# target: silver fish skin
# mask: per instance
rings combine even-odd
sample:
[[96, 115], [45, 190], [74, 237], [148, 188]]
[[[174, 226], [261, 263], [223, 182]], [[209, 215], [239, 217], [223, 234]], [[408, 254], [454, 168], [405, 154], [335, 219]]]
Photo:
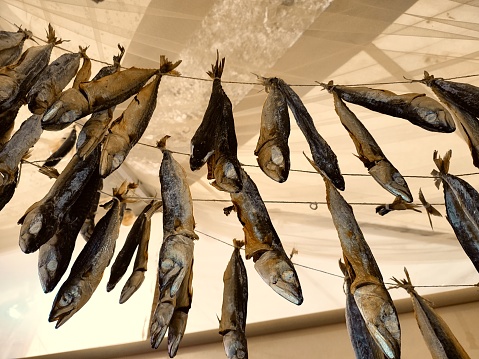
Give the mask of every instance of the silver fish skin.
[[45, 293], [51, 292], [59, 282], [61, 278], [68, 268], [79, 232], [87, 215], [92, 202], [94, 199], [101, 181], [99, 174], [95, 171], [88, 181], [80, 196], [68, 211], [54, 236], [46, 243], [39, 248], [38, 263], [38, 271], [41, 285]]
[[248, 356], [246, 335], [245, 334], [247, 312], [248, 292], [248, 286], [247, 273], [239, 250], [244, 242], [234, 240], [235, 247], [224, 273], [223, 277], [224, 287], [223, 294], [222, 313], [219, 328], [219, 332], [223, 337], [223, 342], [226, 355], [229, 359], [238, 358], [242, 358], [246, 359]]
[[80, 195], [85, 186], [92, 175], [98, 168], [99, 148], [84, 161], [78, 158], [75, 154], [68, 164], [54, 183], [47, 194], [39, 201], [33, 204], [19, 220], [18, 223], [22, 225], [20, 231], [19, 244], [23, 252], [30, 253], [35, 251], [52, 237], [57, 230], [59, 225], [70, 208]]
[[62, 142], [61, 146], [48, 157], [44, 163], [42, 167], [53, 167], [57, 165], [71, 150], [74, 146], [77, 138], [76, 128], [74, 127], [70, 132], [67, 138]]
[[239, 220], [243, 226], [243, 230], [245, 234], [245, 250], [246, 260], [252, 257], [255, 264], [255, 269], [264, 281], [278, 294], [294, 304], [299, 305], [303, 302], [302, 292], [299, 280], [297, 274], [291, 261], [286, 254], [282, 246], [280, 239], [275, 230], [263, 201], [255, 184], [245, 171], [241, 169], [242, 177], [242, 190], [238, 193], [229, 193]]
[[54, 29], [49, 24], [48, 40], [48, 44], [41, 46], [35, 46], [31, 47], [25, 51], [17, 62], [12, 65], [0, 68], [0, 113], [6, 111], [16, 102], [25, 96], [36, 81], [38, 76], [48, 65], [53, 47], [62, 41], [56, 39]]
[[407, 93], [402, 95], [398, 95], [390, 91], [374, 89], [366, 87], [354, 87], [335, 85], [331, 82], [327, 84], [321, 84], [329, 91], [334, 91], [344, 100], [367, 108], [371, 110], [395, 117], [402, 118], [417, 126], [429, 131], [447, 133], [455, 132], [455, 126], [454, 121], [450, 113], [437, 101], [432, 98], [420, 93]]
[[26, 29], [20, 29], [16, 32], [0, 31], [0, 68], [6, 66], [13, 64], [19, 58], [21, 54], [23, 49], [24, 41], [32, 38], [32, 33]]
[[466, 352], [446, 323], [435, 311], [429, 302], [418, 294], [412, 284], [406, 269], [405, 270], [407, 279], [399, 280], [393, 277], [392, 280], [396, 283], [396, 287], [400, 287], [404, 289], [410, 294], [417, 323], [433, 359], [445, 359], [449, 358], [462, 359], [470, 359], [470, 357]]
[[47, 108], [53, 104], [63, 90], [73, 78], [78, 71], [81, 55], [80, 53], [67, 53], [62, 55], [47, 66], [40, 74], [37, 80], [27, 94], [26, 99], [29, 109], [32, 113], [39, 114], [44, 113]]
[[338, 234], [345, 259], [352, 267], [355, 277], [351, 277], [351, 292], [371, 335], [388, 359], [400, 358], [400, 327], [397, 313], [392, 300], [384, 284], [382, 276], [372, 253], [355, 219], [352, 209], [327, 178], [324, 178], [326, 186], [327, 202], [335, 226]]
[[387, 214], [392, 211], [405, 210], [410, 210], [421, 213], [422, 212], [416, 208], [420, 206], [418, 205], [405, 202], [402, 198], [401, 196], [397, 196], [392, 203], [378, 206], [376, 207], [376, 211], [379, 215], [383, 216]]
[[286, 181], [288, 177], [290, 168], [290, 152], [288, 144], [288, 140], [290, 132], [290, 122], [288, 109], [286, 100], [283, 94], [279, 91], [276, 78], [266, 78], [260, 77], [260, 82], [264, 85], [268, 95], [264, 103], [261, 116], [261, 120], [260, 133], [254, 154], [257, 156], [257, 161], [260, 167], [265, 174], [272, 179], [280, 183]]
[[312, 118], [298, 95], [293, 91], [291, 87], [282, 80], [278, 78], [278, 87], [285, 97], [288, 105], [294, 116], [297, 124], [309, 145], [313, 160], [317, 167], [323, 175], [330, 179], [333, 184], [340, 190], [345, 190], [345, 185], [344, 179], [341, 174], [338, 163], [337, 157], [329, 145], [319, 133], [315, 126]]
[[60, 327], [85, 305], [91, 297], [101, 281], [104, 271], [109, 264], [114, 253], [115, 246], [118, 236], [125, 205], [121, 203], [119, 199], [115, 197], [111, 207], [98, 223], [92, 236], [80, 253], [73, 265], [69, 276], [59, 290], [54, 300], [52, 308], [49, 317], [49, 322], [56, 322], [56, 328]]
[[433, 159], [440, 171], [433, 170], [431, 174], [440, 178], [436, 180], [436, 187], [443, 183], [444, 196], [446, 208], [447, 219], [454, 231], [456, 237], [478, 272], [479, 272], [479, 211], [478, 207], [479, 199], [479, 193], [468, 183], [460, 178], [448, 173], [450, 160], [452, 153], [450, 149], [443, 158], [438, 157], [437, 151], [434, 152]]
[[395, 196], [401, 196], [404, 201], [409, 202], [413, 200], [412, 195], [404, 178], [386, 157], [375, 140], [366, 128], [355, 115], [346, 105], [341, 99], [339, 95], [335, 92], [333, 87], [332, 93], [334, 100], [335, 109], [342, 124], [348, 132], [355, 146], [358, 153], [358, 157], [362, 162], [372, 176], [382, 187]]
[[347, 268], [348, 263], [344, 264], [340, 261], [340, 266], [345, 277], [343, 287], [346, 298], [345, 313], [346, 325], [349, 336], [355, 355], [357, 359], [384, 359], [385, 357], [381, 350], [371, 336], [367, 328], [363, 318], [355, 301], [350, 289], [351, 285], [351, 279], [349, 276]]

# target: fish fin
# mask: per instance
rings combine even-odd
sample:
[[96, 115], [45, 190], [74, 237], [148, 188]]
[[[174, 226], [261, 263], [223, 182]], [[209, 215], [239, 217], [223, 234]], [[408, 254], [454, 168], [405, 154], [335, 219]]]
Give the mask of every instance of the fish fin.
[[228, 207], [223, 208], [224, 213], [227, 217], [232, 211], [236, 211], [235, 206], [233, 205]]
[[177, 68], [182, 61], [183, 60], [179, 60], [174, 63], [173, 63], [166, 58], [166, 56], [162, 55], [160, 57], [160, 74], [168, 74], [174, 76], [180, 76], [180, 72], [179, 72], [173, 69]]
[[241, 240], [233, 239], [233, 243], [234, 247], [239, 249], [239, 247], [240, 249], [243, 245], [244, 247], [245, 241]]
[[435, 185], [437, 188], [438, 190], [440, 187], [440, 185], [442, 181], [442, 178], [440, 176], [440, 172], [436, 171], [438, 170], [433, 170], [432, 172], [431, 170], [431, 175], [436, 178], [434, 180]]
[[89, 57], [86, 53], [86, 52], [89, 47], [90, 46], [83, 47], [79, 46], [79, 51], [82, 58], [90, 59], [89, 58]]
[[221, 78], [223, 71], [225, 62], [225, 58], [223, 57], [221, 61], [219, 61], [219, 52], [217, 49], [217, 56], [216, 63], [214, 66], [212, 63], [212, 71], [208, 71], [207, 74], [213, 79], [221, 79]]
[[59, 177], [60, 174], [56, 168], [47, 166], [43, 166], [39, 168], [39, 172], [47, 176], [51, 179], [55, 179]]
[[441, 158], [441, 157], [437, 155], [438, 151], [434, 151], [433, 158], [433, 159], [436, 164], [436, 165], [441, 173], [446, 174], [449, 172], [450, 160], [452, 156], [452, 150], [448, 150], [444, 156], [444, 158]]
[[163, 153], [166, 149], [166, 141], [172, 136], [166, 135], [161, 139], [162, 140], [157, 141], [157, 145], [156, 145]]
[[125, 48], [119, 44], [118, 43], [118, 47], [120, 51], [120, 53], [118, 55], [113, 57], [113, 59], [114, 65], [119, 66], [123, 56], [125, 52]]

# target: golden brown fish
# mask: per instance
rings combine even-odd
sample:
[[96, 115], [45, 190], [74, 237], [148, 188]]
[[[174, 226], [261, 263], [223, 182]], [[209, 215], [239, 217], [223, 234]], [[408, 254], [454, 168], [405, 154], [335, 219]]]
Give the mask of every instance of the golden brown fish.
[[0, 68], [6, 66], [13, 64], [20, 56], [22, 52], [25, 39], [32, 39], [32, 32], [25, 29], [19, 28], [17, 32], [0, 31]]

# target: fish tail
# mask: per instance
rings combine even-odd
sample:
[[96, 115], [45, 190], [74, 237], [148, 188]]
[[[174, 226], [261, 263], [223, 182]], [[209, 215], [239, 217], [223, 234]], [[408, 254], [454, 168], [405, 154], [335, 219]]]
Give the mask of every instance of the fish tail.
[[438, 155], [438, 151], [436, 149], [433, 154], [433, 160], [439, 170], [439, 172], [435, 170], [431, 171], [431, 175], [438, 178], [435, 179], [435, 184], [438, 189], [442, 180], [441, 175], [447, 174], [449, 171], [450, 159], [452, 155], [452, 150], [449, 150], [445, 155], [443, 159], [442, 157]]
[[404, 269], [406, 275], [406, 279], [398, 280], [397, 278], [393, 277], [390, 279], [397, 284], [389, 288], [389, 289], [394, 288], [402, 288], [406, 290], [409, 294], [415, 292], [414, 286], [413, 286], [408, 272], [405, 266]]
[[162, 152], [166, 151], [166, 141], [172, 136], [166, 135], [159, 141], [157, 141], [157, 146]]
[[114, 65], [119, 66], [125, 52], [125, 48], [119, 44], [118, 43], [118, 47], [120, 51], [120, 53], [119, 54], [113, 57], [113, 59]]
[[207, 74], [213, 79], [221, 79], [221, 78], [223, 71], [225, 62], [225, 58], [223, 57], [220, 62], [219, 57], [219, 52], [217, 49], [217, 56], [216, 63], [214, 66], [212, 63], [212, 71], [208, 71]]
[[331, 80], [326, 84], [327, 83], [317, 82], [320, 86], [322, 86], [325, 91], [326, 89], [329, 93], [333, 93], [335, 85], [334, 84], [333, 80]]
[[61, 42], [65, 42], [61, 39], [57, 39], [55, 33], [55, 31], [49, 22], [47, 34], [47, 42], [50, 44], [57, 45], [63, 43]]
[[134, 189], [138, 187], [138, 184], [134, 183], [129, 183], [129, 182], [125, 180], [118, 188], [113, 188], [113, 198], [118, 200], [121, 202], [127, 202], [128, 200], [126, 197], [129, 191]]
[[240, 248], [245, 245], [245, 241], [243, 240], [241, 240], [233, 239], [233, 243], [234, 247], [239, 249]]
[[160, 58], [160, 73], [163, 74], [168, 74], [176, 76], [179, 76], [180, 74], [178, 71], [174, 70], [182, 61], [183, 60], [179, 60], [174, 63], [173, 63], [166, 58], [165, 55], [161, 55]]

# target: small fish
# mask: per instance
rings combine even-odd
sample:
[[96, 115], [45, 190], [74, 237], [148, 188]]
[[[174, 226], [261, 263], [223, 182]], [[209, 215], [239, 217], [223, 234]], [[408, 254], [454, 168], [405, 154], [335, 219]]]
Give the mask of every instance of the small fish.
[[116, 241], [118, 237], [124, 208], [123, 197], [127, 192], [127, 187], [123, 185], [118, 189], [114, 189], [114, 197], [110, 203], [110, 207], [108, 211], [98, 223], [91, 238], [85, 245], [72, 266], [70, 274], [59, 290], [54, 300], [52, 308], [49, 317], [49, 322], [57, 321], [55, 328], [59, 328], [86, 304], [93, 294], [100, 282], [104, 271], [109, 264], [114, 253]]
[[223, 276], [224, 287], [223, 294], [222, 313], [219, 328], [219, 332], [223, 337], [223, 342], [226, 354], [229, 359], [240, 358], [248, 359], [247, 341], [245, 333], [247, 312], [248, 292], [248, 286], [247, 273], [239, 249], [244, 245], [243, 241], [233, 240], [234, 246], [234, 250]]
[[340, 190], [345, 190], [345, 183], [340, 171], [336, 155], [329, 145], [319, 133], [314, 124], [313, 120], [298, 95], [293, 91], [291, 87], [282, 80], [278, 78], [278, 87], [286, 99], [288, 106], [291, 110], [295, 118], [297, 124], [309, 145], [313, 160], [317, 168], [319, 168], [322, 175], [327, 176], [336, 187]]
[[479, 273], [479, 193], [467, 182], [449, 173], [449, 166], [452, 153], [450, 149], [446, 154], [443, 159], [438, 155], [437, 151], [434, 150], [433, 159], [439, 171], [434, 170], [430, 173], [436, 177], [435, 183], [438, 189], [442, 182], [443, 185], [444, 195], [446, 209], [447, 219], [453, 229], [455, 234], [465, 253], [470, 259]]
[[93, 197], [89, 211], [80, 231], [80, 235], [81, 234], [85, 241], [88, 241], [93, 233], [95, 226], [95, 218], [99, 204], [100, 199], [101, 195], [101, 191], [103, 188], [103, 179], [101, 179], [98, 184], [97, 191], [91, 196]]
[[371, 110], [395, 117], [402, 118], [417, 126], [429, 131], [447, 133], [455, 132], [455, 126], [454, 121], [450, 113], [439, 102], [424, 94], [414, 93], [407, 93], [402, 95], [398, 95], [390, 91], [374, 89], [366, 87], [354, 87], [334, 85], [332, 81], [327, 84], [320, 84], [330, 92], [334, 90], [343, 100], [365, 107]]
[[240, 222], [243, 226], [243, 230], [245, 234], [245, 245], [246, 259], [253, 258], [255, 269], [264, 281], [278, 294], [294, 304], [299, 305], [303, 302], [302, 292], [298, 277], [291, 261], [288, 257], [283, 248], [280, 239], [275, 230], [263, 201], [255, 184], [245, 171], [241, 169], [242, 179], [242, 190], [238, 193], [230, 193], [231, 199]]
[[26, 100], [30, 111], [35, 114], [40, 114], [44, 113], [46, 109], [52, 105], [59, 96], [63, 90], [74, 77], [78, 70], [82, 54], [80, 53], [67, 53], [62, 55], [47, 66], [40, 74], [32, 87], [26, 95]]
[[386, 157], [375, 140], [366, 128], [340, 98], [333, 88], [331, 91], [333, 95], [336, 113], [337, 113], [342, 124], [348, 132], [356, 148], [359, 158], [373, 178], [385, 189], [394, 195], [399, 196], [406, 202], [412, 202], [413, 198], [405, 180], [399, 172]]
[[178, 74], [175, 68], [182, 62], [180, 61], [173, 63], [163, 56], [161, 56], [160, 64], [160, 71], [151, 82], [142, 88], [134, 97], [122, 115], [111, 124], [102, 147], [102, 153], [100, 167], [100, 173], [104, 179], [119, 167], [123, 162], [132, 148], [140, 139], [148, 125], [156, 106], [158, 94], [158, 90], [163, 74], [173, 73]]
[[416, 208], [420, 206], [418, 205], [405, 202], [401, 196], [397, 196], [391, 204], [387, 204], [378, 206], [376, 207], [376, 211], [379, 215], [383, 216], [387, 214], [392, 211], [403, 210], [412, 210], [420, 213], [422, 212]]
[[30, 206], [22, 217], [19, 219], [18, 224], [22, 225], [20, 231], [19, 245], [23, 252], [30, 253], [35, 251], [52, 237], [58, 229], [58, 227], [71, 206], [81, 194], [83, 189], [94, 172], [98, 170], [99, 153], [101, 149], [97, 148], [86, 160], [82, 160], [75, 154], [68, 164], [54, 183], [47, 194], [39, 201]]
[[339, 265], [344, 275], [344, 283], [343, 287], [346, 298], [345, 312], [346, 324], [347, 329], [354, 352], [357, 359], [384, 359], [385, 357], [383, 353], [372, 337], [368, 330], [365, 322], [351, 292], [351, 279], [348, 272], [352, 270], [346, 259], [344, 265], [340, 259]]
[[20, 56], [22, 52], [25, 39], [32, 39], [33, 33], [26, 29], [19, 28], [17, 32], [0, 31], [0, 68], [6, 66], [13, 64]]
[[290, 121], [286, 98], [278, 88], [278, 79], [274, 78], [265, 78], [257, 76], [265, 88], [268, 95], [263, 106], [261, 117], [260, 133], [254, 154], [257, 156], [257, 161], [261, 169], [267, 176], [280, 183], [286, 181], [288, 177], [290, 168], [290, 152], [288, 144], [288, 139], [290, 132]]
[[398, 316], [392, 300], [384, 284], [381, 272], [354, 216], [353, 210], [327, 178], [323, 176], [326, 186], [326, 196], [327, 204], [332, 216], [333, 222], [336, 228], [343, 252], [344, 257], [353, 269], [350, 274], [351, 282], [350, 290], [369, 331], [375, 341], [387, 358], [392, 359], [400, 358], [400, 346], [401, 336]]
[[436, 216], [442, 217], [442, 214], [435, 208], [429, 203], [426, 200], [420, 188], [419, 191], [419, 199], [425, 209], [428, 216], [429, 222], [432, 230], [433, 228], [432, 222], [431, 218], [431, 215]]
[[410, 294], [416, 319], [421, 332], [431, 354], [433, 359], [453, 358], [458, 359], [470, 359], [470, 357], [458, 341], [446, 323], [434, 310], [429, 302], [418, 294], [413, 286], [409, 276], [408, 271], [404, 268], [407, 279], [399, 280], [395, 278], [390, 278], [397, 284], [392, 288], [403, 288]]
[[66, 214], [57, 231], [49, 241], [44, 244], [39, 248], [38, 263], [38, 271], [41, 285], [45, 293], [51, 292], [59, 282], [61, 278], [68, 268], [79, 232], [88, 214], [89, 209], [101, 182], [101, 178], [96, 170], [88, 181], [80, 196], [71, 207]]
[[43, 165], [45, 167], [53, 167], [57, 165], [71, 150], [74, 146], [76, 141], [77, 135], [76, 129], [74, 126], [73, 128], [68, 136], [62, 143], [60, 147], [49, 156]]
[[26, 95], [37, 79], [37, 77], [48, 65], [53, 47], [63, 41], [55, 38], [55, 32], [50, 24], [47, 35], [48, 39], [48, 44], [41, 46], [35, 46], [31, 47], [25, 51], [17, 62], [9, 66], [0, 68], [0, 113], [10, 109], [15, 103]]

